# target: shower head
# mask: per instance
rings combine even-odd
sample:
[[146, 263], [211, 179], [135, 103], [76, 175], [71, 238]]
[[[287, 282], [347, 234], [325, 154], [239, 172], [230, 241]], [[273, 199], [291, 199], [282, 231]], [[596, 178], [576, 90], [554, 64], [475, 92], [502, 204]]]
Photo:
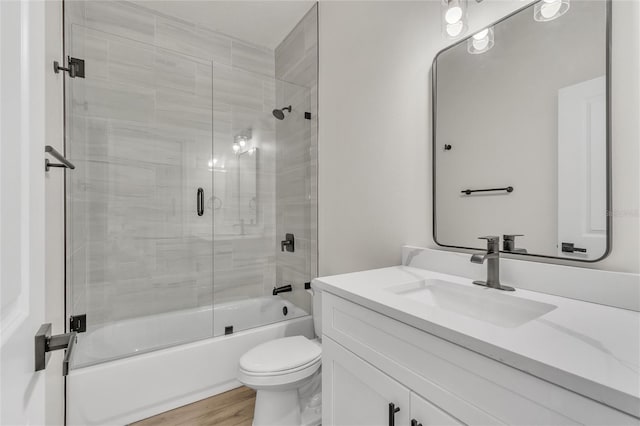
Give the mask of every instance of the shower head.
[[278, 109], [274, 109], [272, 112], [272, 113], [275, 118], [279, 120], [283, 120], [285, 117], [285, 116], [282, 110]]
[[283, 120], [285, 117], [284, 111], [291, 113], [292, 109], [291, 105], [287, 106], [289, 107], [285, 107], [281, 109], [274, 109], [272, 112], [273, 116], [277, 119], [279, 120]]

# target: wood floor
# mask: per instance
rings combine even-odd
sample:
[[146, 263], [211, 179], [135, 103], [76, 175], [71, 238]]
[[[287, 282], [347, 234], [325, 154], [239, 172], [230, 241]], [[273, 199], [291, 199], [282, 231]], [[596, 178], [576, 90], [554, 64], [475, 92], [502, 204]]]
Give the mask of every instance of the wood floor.
[[210, 425], [223, 426], [251, 426], [254, 412], [255, 391], [246, 387], [242, 387], [160, 414], [132, 424], [134, 426], [175, 426], [179, 425], [200, 426]]

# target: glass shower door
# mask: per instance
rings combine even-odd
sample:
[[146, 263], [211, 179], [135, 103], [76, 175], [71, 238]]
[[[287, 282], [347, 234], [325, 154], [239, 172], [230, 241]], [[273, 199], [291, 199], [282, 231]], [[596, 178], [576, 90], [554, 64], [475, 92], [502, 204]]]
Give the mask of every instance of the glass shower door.
[[[310, 314], [311, 298], [303, 286], [315, 276], [315, 228], [312, 224], [312, 208], [315, 204], [314, 184], [311, 179], [311, 121], [307, 118], [310, 111], [310, 89], [248, 71], [220, 65], [214, 67], [214, 154], [212, 164], [214, 179], [214, 288], [216, 305], [215, 336], [241, 331]], [[295, 235], [295, 251], [281, 252], [281, 243], [287, 232]], [[292, 285], [292, 291], [273, 295], [273, 287]]]
[[67, 315], [86, 314], [87, 332], [79, 334], [75, 366], [79, 367], [213, 336], [213, 204], [213, 174], [211, 169], [212, 151], [212, 63], [106, 32], [71, 23], [66, 28], [67, 55], [85, 60], [85, 78], [66, 78], [66, 155], [77, 167], [67, 175], [66, 192], [67, 214]]
[[276, 234], [278, 243], [288, 234], [293, 234], [295, 238], [295, 252], [281, 251], [279, 245], [276, 254], [276, 286], [292, 284], [294, 291], [281, 295], [305, 313], [312, 313], [312, 303], [311, 296], [304, 288], [304, 284], [317, 276], [317, 218], [316, 143], [313, 126], [316, 121], [312, 115], [311, 96], [310, 88], [278, 79], [276, 87], [276, 100], [280, 108], [291, 106], [291, 112], [281, 120], [276, 120]]

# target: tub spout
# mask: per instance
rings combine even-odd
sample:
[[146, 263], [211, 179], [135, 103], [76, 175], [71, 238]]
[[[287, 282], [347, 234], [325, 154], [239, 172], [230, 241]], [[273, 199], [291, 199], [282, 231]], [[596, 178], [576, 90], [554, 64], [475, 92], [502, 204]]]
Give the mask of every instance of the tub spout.
[[292, 285], [288, 284], [280, 287], [274, 287], [272, 293], [274, 296], [280, 294], [278, 293], [291, 292], [292, 290]]

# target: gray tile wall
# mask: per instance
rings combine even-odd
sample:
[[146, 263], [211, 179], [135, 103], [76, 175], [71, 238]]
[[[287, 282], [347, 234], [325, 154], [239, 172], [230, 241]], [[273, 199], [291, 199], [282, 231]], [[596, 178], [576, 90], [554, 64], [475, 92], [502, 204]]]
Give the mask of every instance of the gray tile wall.
[[[276, 92], [274, 52], [126, 2], [92, 1], [70, 3], [67, 9], [67, 49], [72, 55], [85, 58], [87, 78], [70, 81], [67, 101], [68, 155], [78, 168], [68, 175], [68, 264], [72, 312], [87, 312], [92, 324], [204, 305], [227, 300], [261, 295], [275, 284], [276, 208], [276, 127], [270, 111], [275, 107]], [[195, 215], [195, 188], [202, 187], [211, 195], [218, 175], [208, 167], [213, 155], [231, 176], [236, 166], [231, 148], [234, 135], [251, 127], [259, 151], [257, 196], [259, 200], [258, 221], [240, 235], [228, 201], [228, 212], [217, 211], [211, 201], [203, 217]], [[231, 188], [219, 198], [233, 199]]]
[[[304, 291], [304, 283], [317, 276], [317, 92], [318, 70], [317, 8], [316, 4], [275, 50], [275, 74], [279, 83], [276, 92], [277, 104], [283, 106], [291, 104], [293, 108], [292, 118], [277, 122], [276, 127], [277, 140], [276, 175], [276, 236], [281, 240], [288, 231], [296, 235], [296, 253], [276, 252], [276, 279], [278, 283], [292, 283], [295, 290], [285, 296], [311, 313], [311, 299], [308, 293]], [[312, 112], [312, 119], [308, 121], [300, 118], [305, 111]]]

